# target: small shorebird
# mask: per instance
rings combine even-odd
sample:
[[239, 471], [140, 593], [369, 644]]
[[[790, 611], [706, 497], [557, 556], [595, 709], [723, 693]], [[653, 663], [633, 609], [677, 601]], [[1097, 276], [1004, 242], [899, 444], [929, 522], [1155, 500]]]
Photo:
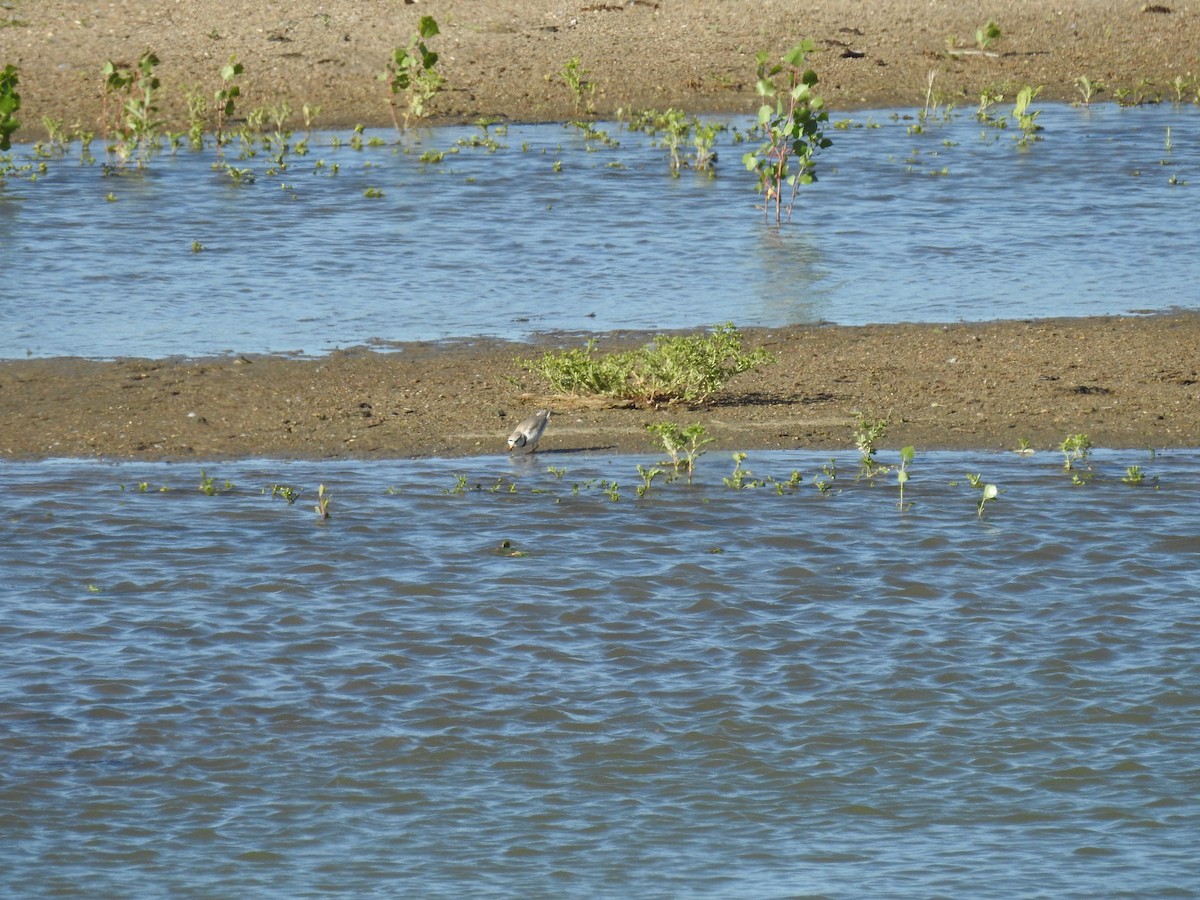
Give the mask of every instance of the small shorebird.
[[551, 409], [539, 410], [534, 416], [520, 422], [508, 439], [508, 450], [520, 455], [532, 453], [536, 450], [540, 439], [550, 419]]

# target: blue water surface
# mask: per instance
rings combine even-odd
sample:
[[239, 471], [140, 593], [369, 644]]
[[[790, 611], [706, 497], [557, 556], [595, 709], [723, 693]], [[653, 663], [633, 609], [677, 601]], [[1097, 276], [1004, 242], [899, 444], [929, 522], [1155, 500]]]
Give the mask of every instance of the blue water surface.
[[[914, 134], [912, 116], [882, 111], [853, 113], [829, 130], [834, 144], [818, 158], [819, 183], [801, 189], [790, 226], [766, 225], [733, 130], [719, 137], [717, 177], [686, 171], [672, 179], [664, 150], [645, 135], [601, 122], [616, 148], [564, 125], [516, 125], [488, 132], [501, 148], [478, 147], [481, 129], [458, 127], [421, 132], [398, 144], [392, 131], [368, 131], [361, 150], [351, 149], [352, 133], [310, 135], [307, 155], [290, 154], [282, 171], [259, 146], [254, 157], [238, 160], [236, 143], [217, 165], [216, 150], [161, 152], [144, 171], [103, 167], [103, 148], [93, 144], [94, 164], [80, 164], [77, 144], [35, 180], [13, 176], [0, 191], [0, 265], [6, 280], [0, 304], [0, 357], [79, 355], [97, 358], [271, 352], [324, 353], [336, 347], [486, 335], [519, 340], [542, 332], [693, 328], [731, 320], [743, 327], [826, 321], [848, 324], [1094, 315], [1200, 306], [1200, 255], [1189, 251], [1200, 225], [1200, 112], [1193, 106], [1075, 108], [1050, 104], [1040, 110], [1041, 139], [1021, 150], [1015, 123], [998, 130], [961, 111]], [[254, 183], [235, 183], [223, 165], [247, 169]], [[448, 151], [440, 162], [421, 162], [426, 151]]]

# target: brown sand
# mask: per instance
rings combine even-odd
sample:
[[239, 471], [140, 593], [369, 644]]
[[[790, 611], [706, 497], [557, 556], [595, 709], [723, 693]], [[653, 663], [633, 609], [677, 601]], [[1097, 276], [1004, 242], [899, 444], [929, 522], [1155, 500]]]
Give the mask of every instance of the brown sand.
[[[498, 451], [513, 423], [547, 401], [559, 411], [543, 441], [543, 450], [647, 450], [646, 422], [702, 422], [725, 449], [847, 447], [858, 415], [889, 420], [888, 446], [1013, 449], [1021, 438], [1045, 448], [1080, 430], [1102, 447], [1200, 445], [1200, 315], [1188, 314], [942, 326], [802, 327], [747, 332], [748, 342], [778, 352], [781, 361], [758, 376], [740, 376], [706, 409], [638, 410], [547, 397], [513, 362], [543, 349], [484, 341], [404, 347], [400, 353], [345, 352], [315, 361], [260, 357], [197, 361], [91, 361], [72, 359], [0, 361], [0, 457], [102, 456], [150, 458], [265, 456], [307, 457], [457, 455]], [[210, 95], [219, 85], [218, 68], [234, 53], [244, 65], [242, 109], [278, 104], [319, 106], [318, 125], [384, 124], [389, 121], [378, 74], [392, 47], [405, 43], [419, 15], [434, 15], [443, 31], [435, 40], [449, 84], [432, 109], [443, 120], [495, 115], [518, 120], [562, 119], [573, 114], [571, 94], [553, 74], [577, 55], [597, 86], [595, 111], [676, 105], [696, 112], [753, 111], [754, 52], [780, 52], [804, 36], [816, 40], [820, 91], [835, 107], [921, 106], [930, 74], [942, 98], [972, 104], [982, 89], [1043, 84], [1043, 99], [1073, 99], [1079, 75], [1118, 89], [1174, 98], [1173, 79], [1184, 78], [1193, 97], [1200, 68], [1200, 24], [1195, 3], [1004, 0], [987, 8], [1004, 32], [990, 54], [950, 55], [948, 46], [970, 49], [984, 17], [958, 2], [818, 0], [601, 0], [341, 0], [282, 2], [4, 0], [0, 7], [0, 63], [19, 66], [23, 101], [21, 139], [36, 139], [44, 115], [71, 129], [95, 130], [100, 108], [99, 69], [106, 58], [129, 63], [149, 47], [162, 59], [163, 109], [174, 129], [186, 127], [185, 91]], [[644, 340], [645, 336], [605, 336], [606, 349]], [[1170, 306], [1174, 298], [1146, 297], [1147, 308]]]

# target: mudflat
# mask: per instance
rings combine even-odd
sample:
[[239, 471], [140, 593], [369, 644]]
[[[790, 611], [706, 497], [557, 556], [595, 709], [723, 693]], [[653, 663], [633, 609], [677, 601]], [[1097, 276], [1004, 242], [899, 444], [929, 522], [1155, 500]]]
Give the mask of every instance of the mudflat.
[[[77, 358], [0, 360], [0, 457], [93, 456], [153, 458], [445, 456], [500, 452], [514, 423], [545, 404], [557, 411], [541, 445], [544, 452], [649, 450], [645, 425], [656, 421], [701, 422], [724, 449], [847, 447], [859, 416], [889, 421], [887, 446], [1014, 449], [1023, 438], [1036, 448], [1056, 445], [1069, 433], [1086, 432], [1099, 447], [1173, 447], [1200, 445], [1200, 314], [1178, 312], [1140, 316], [944, 325], [817, 326], [745, 331], [747, 345], [774, 351], [777, 363], [733, 380], [705, 407], [637, 408], [552, 396], [515, 362], [548, 348], [483, 340], [406, 345], [393, 353], [350, 350], [319, 359], [236, 357], [207, 360], [89, 360], [86, 346]], [[931, 82], [942, 100], [973, 104], [985, 88], [1012, 95], [1021, 85], [1042, 85], [1041, 99], [1075, 100], [1081, 75], [1106, 87], [1100, 101], [1125, 92], [1148, 99], [1195, 99], [1200, 68], [1200, 21], [1194, 4], [1080, 1], [1065, 7], [1040, 0], [1004, 0], [987, 8], [1003, 34], [985, 49], [974, 38], [986, 19], [954, 2], [811, 0], [631, 0], [604, 2], [549, 0], [336, 0], [286, 3], [195, 0], [118, 0], [94, 4], [49, 0], [5, 0], [0, 7], [0, 63], [19, 67], [23, 104], [17, 140], [40, 138], [44, 116], [72, 131], [98, 128], [103, 61], [133, 62], [147, 48], [160, 56], [161, 110], [174, 130], [187, 127], [187, 93], [209, 95], [220, 86], [219, 69], [234, 54], [243, 65], [241, 108], [280, 104], [315, 110], [319, 127], [389, 124], [385, 89], [376, 79], [394, 47], [407, 43], [420, 15], [434, 15], [442, 33], [432, 40], [448, 83], [430, 109], [435, 120], [462, 121], [485, 115], [525, 121], [565, 119], [575, 114], [574, 97], [556, 73], [577, 56], [594, 87], [594, 113], [611, 117], [618, 109], [682, 107], [692, 112], [754, 111], [755, 53], [779, 54], [804, 37], [817, 43], [810, 61], [821, 77], [819, 92], [836, 108], [922, 105]], [[599, 335], [603, 350], [633, 346], [650, 335]], [[1168, 309], [1181, 298], [1147, 296], [1146, 309]], [[7, 298], [32, 310], [37, 298]]]

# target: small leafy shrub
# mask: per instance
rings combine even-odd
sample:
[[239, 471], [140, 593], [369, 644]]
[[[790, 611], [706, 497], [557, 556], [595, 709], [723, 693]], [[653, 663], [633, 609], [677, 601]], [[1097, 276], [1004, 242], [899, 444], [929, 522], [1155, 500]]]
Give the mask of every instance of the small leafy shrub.
[[713, 438], [705, 437], [705, 427], [698, 423], [682, 428], [674, 423], [664, 422], [646, 425], [647, 430], [658, 437], [664, 449], [670, 457], [669, 461], [677, 475], [684, 469], [690, 482], [698, 458], [705, 452], [704, 447], [713, 442]]
[[572, 94], [575, 114], [577, 116], [584, 112], [589, 115], [594, 114], [594, 99], [596, 91], [596, 86], [590, 79], [590, 73], [583, 68], [581, 58], [575, 55], [563, 67], [558, 74], [558, 78], [565, 84]]
[[1087, 435], [1082, 433], [1068, 435], [1060, 445], [1060, 449], [1064, 456], [1064, 469], [1072, 471], [1077, 463], [1086, 463], [1093, 445]]
[[815, 49], [815, 43], [806, 39], [791, 49], [778, 64], [768, 65], [768, 53], [758, 53], [756, 92], [764, 99], [758, 113], [758, 127], [765, 139], [758, 149], [747, 152], [742, 158], [746, 168], [758, 176], [757, 190], [764, 196], [766, 215], [774, 209], [776, 225], [780, 224], [784, 208], [784, 184], [791, 188], [786, 204], [787, 219], [790, 220], [798, 186], [817, 181], [813, 158], [818, 151], [829, 147], [833, 142], [824, 136], [824, 126], [828, 119], [823, 100], [811, 92], [820, 79], [812, 69], [802, 69], [806, 55]]
[[554, 392], [562, 394], [595, 395], [653, 405], [678, 402], [705, 403], [735, 375], [775, 361], [775, 356], [762, 349], [747, 353], [742, 349], [740, 332], [730, 323], [724, 323], [706, 335], [656, 337], [651, 345], [630, 351], [601, 355], [595, 352], [595, 341], [589, 341], [586, 348], [546, 352], [540, 360], [521, 360], [522, 367], [544, 378]]
[[[422, 16], [408, 46], [395, 48], [386, 70], [378, 77], [390, 86], [389, 107], [397, 131], [405, 131], [413, 120], [424, 118], [426, 106], [442, 88], [445, 79], [435, 68], [439, 58], [438, 54], [428, 48], [425, 41], [440, 34], [440, 29], [433, 16]], [[405, 96], [405, 106], [402, 112], [397, 111], [397, 99], [401, 94]]]
[[153, 52], [146, 50], [133, 68], [122, 67], [110, 61], [105, 62], [102, 72], [104, 76], [104, 103], [107, 117], [110, 98], [117, 97], [120, 104], [120, 111], [112, 115], [118, 139], [115, 149], [121, 164], [136, 157], [138, 168], [145, 168], [150, 157], [159, 145], [161, 123], [155, 117], [157, 110], [155, 101], [160, 82], [154, 71], [160, 60]]

